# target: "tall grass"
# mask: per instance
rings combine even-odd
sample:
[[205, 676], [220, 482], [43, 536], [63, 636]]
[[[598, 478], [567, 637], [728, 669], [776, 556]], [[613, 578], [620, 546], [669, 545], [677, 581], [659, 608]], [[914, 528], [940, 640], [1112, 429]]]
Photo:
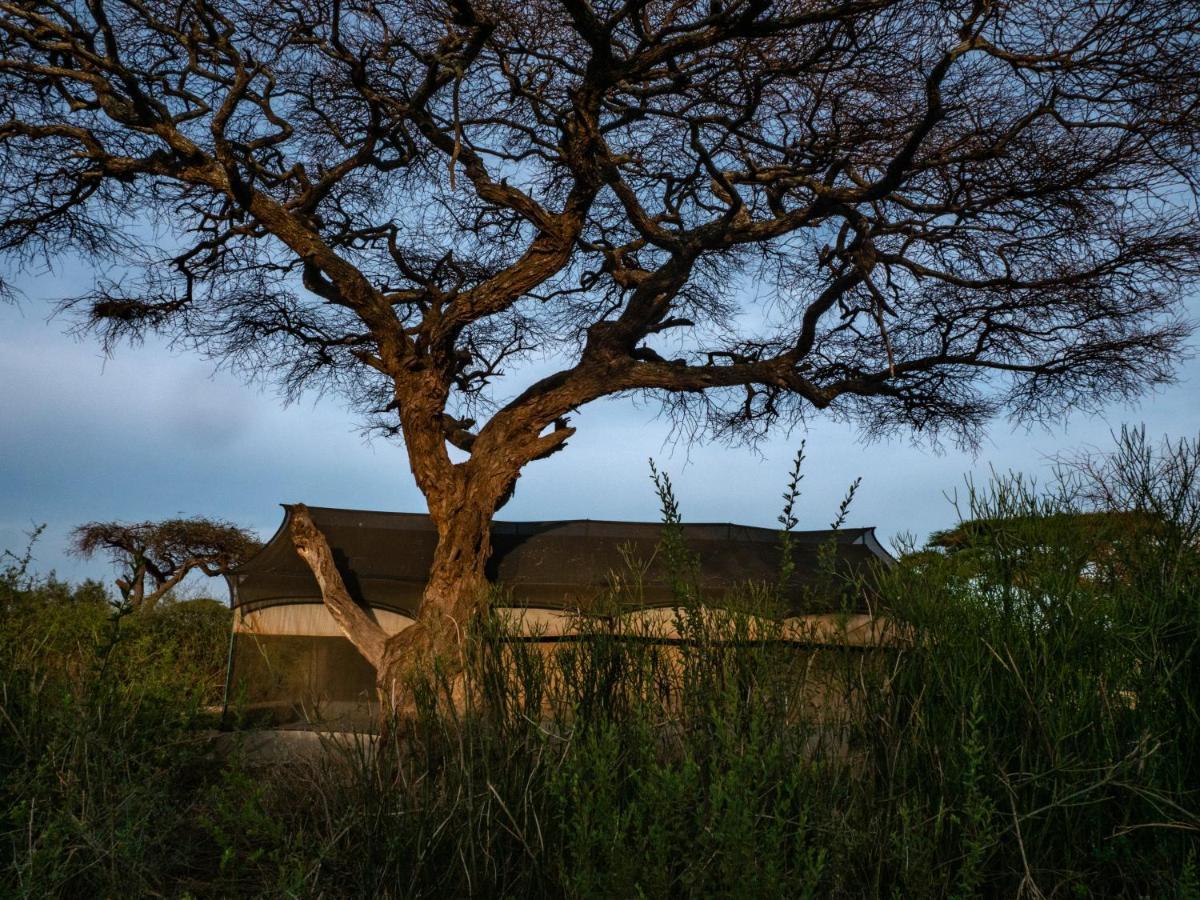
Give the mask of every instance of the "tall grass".
[[[879, 805], [875, 837], [895, 844], [880, 862], [879, 882], [952, 894], [1171, 896], [1193, 896], [1200, 834], [1200, 772], [1197, 768], [1200, 715], [1200, 592], [1195, 545], [1168, 547], [1168, 527], [1145, 522], [1104, 547], [1064, 494], [1037, 495], [1020, 479], [1004, 479], [969, 497], [972, 520], [988, 524], [971, 550], [950, 555], [920, 554], [889, 578], [894, 614], [913, 626], [918, 642], [865, 697], [873, 787], [890, 802]], [[1186, 567], [1164, 568], [1164, 554], [1190, 556]]]
[[[732, 611], [711, 611], [689, 575], [692, 557], [678, 539], [679, 504], [663, 474], [656, 475], [666, 522], [664, 549], [677, 561], [680, 607], [672, 623], [621, 616], [581, 618], [576, 639], [552, 644], [522, 640], [500, 614], [480, 616], [468, 639], [465, 687], [431, 671], [418, 681], [419, 712], [372, 742], [333, 746], [320, 760], [268, 767], [238, 755], [218, 760], [190, 750], [199, 723], [187, 702], [151, 702], [164, 693], [138, 679], [132, 662], [151, 647], [123, 638], [110, 647], [103, 617], [85, 642], [70, 615], [53, 626], [88, 652], [45, 649], [5, 655], [4, 683], [57, 683], [58, 689], [13, 706], [4, 719], [6, 829], [3, 847], [14, 868], [13, 890], [26, 895], [137, 892], [283, 896], [1200, 897], [1200, 441], [1153, 447], [1141, 432], [1126, 432], [1111, 455], [1067, 461], [1049, 487], [1008, 476], [967, 492], [960, 526], [871, 577], [900, 638], [881, 648], [805, 648], [786, 642], [771, 585], [748, 586]], [[793, 473], [781, 526], [793, 524], [799, 471]], [[69, 759], [92, 779], [68, 778]], [[635, 574], [616, 589], [637, 593]], [[197, 670], [185, 682], [207, 683]]]

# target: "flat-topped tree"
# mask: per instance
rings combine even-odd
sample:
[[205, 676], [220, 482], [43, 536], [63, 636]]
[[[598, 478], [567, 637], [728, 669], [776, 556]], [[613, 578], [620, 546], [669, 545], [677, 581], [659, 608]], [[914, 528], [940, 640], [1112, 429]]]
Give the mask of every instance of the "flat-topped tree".
[[259, 549], [261, 544], [251, 532], [227, 522], [197, 516], [136, 523], [112, 522], [92, 522], [76, 527], [71, 533], [71, 551], [80, 557], [91, 558], [99, 554], [107, 556], [120, 571], [116, 584], [124, 601], [135, 611], [151, 609], [189, 574], [197, 570], [210, 577], [225, 575]]
[[[312, 386], [337, 389], [402, 442], [441, 538], [417, 626], [388, 641], [347, 615], [387, 684], [394, 661], [450, 645], [483, 586], [489, 522], [527, 463], [559, 450], [575, 431], [567, 418], [600, 396], [643, 393], [660, 398], [685, 422], [725, 437], [753, 437], [816, 412], [859, 421], [870, 434], [901, 428], [969, 437], [1000, 410], [1037, 420], [1166, 381], [1186, 333], [1180, 301], [1197, 274], [1197, 10], [1173, 0], [990, 2], [690, 0], [489, 0], [246, 0], [0, 0], [0, 112], [4, 186], [0, 245], [19, 258], [72, 251], [123, 264], [121, 276], [68, 303], [110, 345], [154, 332], [280, 381], [292, 395]], [[504, 369], [549, 356], [555, 374], [507, 387]]]

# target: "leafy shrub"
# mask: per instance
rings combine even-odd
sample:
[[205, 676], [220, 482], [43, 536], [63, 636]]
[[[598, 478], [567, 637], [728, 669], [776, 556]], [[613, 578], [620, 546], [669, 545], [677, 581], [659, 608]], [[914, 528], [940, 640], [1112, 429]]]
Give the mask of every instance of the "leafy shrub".
[[195, 780], [209, 750], [202, 728], [212, 717], [203, 707], [219, 698], [219, 679], [229, 626], [229, 610], [210, 601], [179, 603], [147, 616], [129, 617], [110, 605], [102, 587], [92, 582], [73, 588], [57, 580], [28, 575], [28, 558], [11, 560], [0, 576], [0, 696], [3, 707], [0, 723], [0, 848], [5, 862], [7, 891], [19, 896], [110, 896], [124, 892], [140, 894], [161, 890], [169, 877], [184, 877], [191, 864]]

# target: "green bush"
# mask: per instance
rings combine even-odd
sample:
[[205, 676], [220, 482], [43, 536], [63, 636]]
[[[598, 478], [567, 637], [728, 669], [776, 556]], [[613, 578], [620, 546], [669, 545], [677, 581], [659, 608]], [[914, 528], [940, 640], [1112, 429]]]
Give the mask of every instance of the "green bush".
[[55, 579], [29, 576], [25, 557], [0, 572], [0, 697], [3, 707], [0, 723], [0, 845], [6, 873], [5, 892], [18, 896], [111, 896], [129, 891], [139, 895], [162, 889], [169, 879], [185, 877], [192, 864], [191, 817], [196, 805], [195, 782], [209, 749], [202, 729], [216, 719], [204, 707], [220, 699], [219, 682], [230, 622], [228, 609], [209, 600], [178, 603], [147, 616], [131, 617], [113, 609], [102, 587], [92, 582], [73, 588]]

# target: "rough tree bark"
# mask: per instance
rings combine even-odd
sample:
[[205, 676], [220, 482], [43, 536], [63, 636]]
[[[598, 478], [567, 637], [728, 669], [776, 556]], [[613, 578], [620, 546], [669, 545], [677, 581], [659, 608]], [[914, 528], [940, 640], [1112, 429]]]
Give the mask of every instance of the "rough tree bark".
[[435, 519], [439, 538], [418, 618], [411, 626], [391, 636], [351, 597], [333, 559], [331, 548], [303, 503], [291, 506], [291, 536], [298, 553], [310, 567], [321, 590], [324, 603], [347, 638], [376, 670], [377, 688], [384, 711], [404, 713], [412, 709], [411, 676], [432, 671], [435, 661], [451, 686], [451, 693], [456, 699], [464, 665], [462, 636], [487, 589], [484, 567], [490, 551], [490, 510], [477, 502], [464, 504], [452, 517]]

